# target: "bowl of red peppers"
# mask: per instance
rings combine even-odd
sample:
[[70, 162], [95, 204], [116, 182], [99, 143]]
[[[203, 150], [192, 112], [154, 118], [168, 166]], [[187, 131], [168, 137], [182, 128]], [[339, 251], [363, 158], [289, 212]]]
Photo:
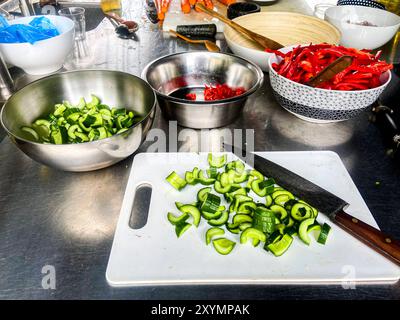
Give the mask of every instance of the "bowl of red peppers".
[[203, 128], [213, 128], [225, 126], [234, 121], [241, 113], [249, 96], [256, 92], [263, 82], [263, 72], [258, 66], [240, 57], [225, 53], [201, 51], [192, 51], [171, 54], [157, 59], [146, 66], [142, 73], [142, 77], [147, 81], [156, 93], [159, 106], [164, 117], [169, 120], [176, 120], [180, 126], [198, 129]]
[[[270, 76], [270, 81], [275, 97], [281, 106], [301, 119], [318, 123], [341, 121], [353, 118], [372, 105], [390, 82], [392, 65], [380, 59], [381, 51], [374, 53], [370, 50], [361, 50], [323, 43], [319, 44], [301, 45], [288, 47], [278, 50], [267, 50], [276, 53], [269, 58]], [[321, 83], [315, 87], [309, 85], [310, 80], [335, 61], [342, 56], [352, 56], [352, 62], [349, 66], [330, 79]]]

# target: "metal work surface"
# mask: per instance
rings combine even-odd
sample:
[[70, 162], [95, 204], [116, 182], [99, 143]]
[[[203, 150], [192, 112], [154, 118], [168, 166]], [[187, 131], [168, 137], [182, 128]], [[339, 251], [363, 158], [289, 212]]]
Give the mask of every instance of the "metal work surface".
[[[400, 284], [388, 286], [358, 286], [354, 289], [345, 289], [341, 286], [243, 286], [179, 286], [112, 288], [106, 282], [105, 273], [114, 233], [133, 156], [109, 168], [87, 173], [68, 173], [52, 169], [38, 164], [27, 157], [14, 146], [6, 137], [0, 143], [0, 299], [86, 299], [248, 299], [325, 299], [400, 299]], [[398, 202], [400, 195], [400, 164], [387, 157], [378, 129], [368, 121], [368, 112], [351, 121], [321, 125], [308, 123], [298, 119], [281, 108], [273, 98], [267, 73], [263, 87], [248, 100], [242, 116], [227, 128], [254, 129], [255, 150], [263, 151], [330, 150], [337, 152], [340, 156], [381, 229], [400, 239], [400, 208]], [[106, 24], [87, 36], [94, 56], [93, 68], [122, 70], [138, 75], [149, 61], [168, 53], [202, 48], [166, 37], [154, 26], [145, 21], [141, 1], [132, 1], [131, 7], [125, 13], [126, 18], [136, 18], [140, 25], [139, 41], [117, 39], [111, 26]], [[42, 268], [47, 265], [54, 266], [56, 273], [56, 289], [42, 289]], [[158, 109], [153, 127], [162, 129], [168, 134], [168, 124]], [[21, 85], [32, 80], [14, 70], [13, 74]], [[276, 10], [288, 2], [294, 3], [299, 1], [282, 1], [275, 6], [267, 7]], [[152, 141], [146, 141], [137, 152], [145, 152]], [[225, 41], [218, 41], [223, 50], [227, 50]], [[346, 269], [342, 275], [346, 282]], [[306, 10], [300, 7], [299, 12]]]

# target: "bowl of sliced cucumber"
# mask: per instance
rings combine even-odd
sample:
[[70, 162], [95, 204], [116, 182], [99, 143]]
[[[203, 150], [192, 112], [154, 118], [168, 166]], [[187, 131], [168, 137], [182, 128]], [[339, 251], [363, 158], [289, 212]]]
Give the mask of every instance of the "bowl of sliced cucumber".
[[156, 97], [150, 86], [143, 80], [133, 75], [123, 72], [107, 70], [80, 70], [55, 74], [38, 80], [22, 88], [11, 96], [2, 109], [0, 117], [1, 123], [12, 141], [20, 150], [33, 159], [47, 166], [66, 171], [90, 171], [107, 167], [127, 157], [136, 151], [142, 143], [153, 123], [156, 107]]

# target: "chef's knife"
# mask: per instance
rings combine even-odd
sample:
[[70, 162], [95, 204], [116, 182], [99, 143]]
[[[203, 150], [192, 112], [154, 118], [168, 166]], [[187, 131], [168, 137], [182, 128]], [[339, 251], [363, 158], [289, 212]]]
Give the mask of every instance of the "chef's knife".
[[[325, 214], [333, 221], [346, 231], [366, 244], [379, 253], [385, 256], [394, 262], [400, 265], [400, 242], [385, 234], [379, 230], [348, 214], [344, 210], [348, 205], [348, 203], [329, 192], [289, 170], [273, 162], [254, 154], [254, 168], [259, 171], [267, 177], [272, 177], [278, 185], [288, 190], [314, 207], [320, 212]], [[235, 150], [243, 155], [243, 151], [239, 148], [233, 149], [231, 145], [224, 144], [226, 150]]]
[[353, 57], [345, 55], [338, 58], [322, 70], [314, 77], [309, 80], [306, 84], [307, 85], [312, 87], [316, 87], [321, 84], [332, 79], [335, 75], [341, 72], [347, 68], [351, 65], [353, 61]]

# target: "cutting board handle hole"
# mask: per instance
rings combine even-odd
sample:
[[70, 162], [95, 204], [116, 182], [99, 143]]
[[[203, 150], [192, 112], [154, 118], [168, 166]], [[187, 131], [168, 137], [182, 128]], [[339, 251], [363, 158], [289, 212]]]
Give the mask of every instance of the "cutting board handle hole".
[[147, 222], [150, 204], [152, 192], [152, 186], [147, 183], [139, 184], [135, 190], [134, 200], [133, 203], [130, 217], [129, 222], [129, 227], [133, 229], [140, 229], [144, 227]]

